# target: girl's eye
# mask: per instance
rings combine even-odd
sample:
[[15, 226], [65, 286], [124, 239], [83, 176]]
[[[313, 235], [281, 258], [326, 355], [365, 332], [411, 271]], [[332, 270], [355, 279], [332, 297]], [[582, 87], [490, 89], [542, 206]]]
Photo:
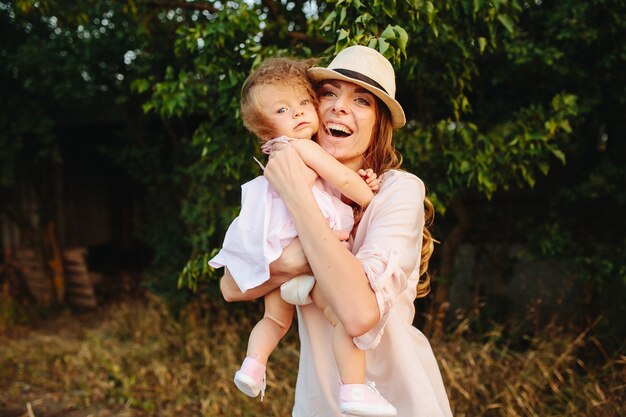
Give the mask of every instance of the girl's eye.
[[278, 109], [276, 113], [279, 114], [285, 113], [288, 110], [284, 107], [282, 107]]
[[310, 101], [311, 100], [305, 99], [301, 101], [300, 104], [302, 106], [308, 105]]

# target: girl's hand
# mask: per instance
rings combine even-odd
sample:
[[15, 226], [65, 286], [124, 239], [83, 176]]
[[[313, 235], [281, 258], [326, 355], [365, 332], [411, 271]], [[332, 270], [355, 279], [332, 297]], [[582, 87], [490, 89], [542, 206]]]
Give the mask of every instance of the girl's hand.
[[276, 142], [272, 144], [270, 148], [270, 154], [275, 151], [276, 151], [283, 149], [291, 145], [287, 142]]
[[357, 172], [365, 181], [374, 193], [378, 191], [380, 187], [380, 180], [375, 172], [370, 168], [366, 169], [359, 169]]

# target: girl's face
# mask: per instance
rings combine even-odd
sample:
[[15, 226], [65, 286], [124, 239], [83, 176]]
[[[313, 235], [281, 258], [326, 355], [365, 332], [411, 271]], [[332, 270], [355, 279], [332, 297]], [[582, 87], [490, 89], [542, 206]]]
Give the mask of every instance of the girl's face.
[[298, 139], [310, 139], [317, 131], [319, 127], [319, 119], [312, 99], [307, 91], [304, 87], [296, 85], [280, 84], [265, 84], [255, 87], [256, 98], [260, 105], [261, 111], [264, 115], [276, 129], [276, 137], [281, 136], [285, 136]]
[[330, 154], [345, 165], [355, 170], [361, 169], [363, 162], [363, 155], [369, 145], [376, 118], [376, 105], [375, 96], [362, 87], [349, 82], [337, 80], [326, 80], [318, 90], [319, 104], [318, 110], [321, 124], [318, 134], [318, 143]]

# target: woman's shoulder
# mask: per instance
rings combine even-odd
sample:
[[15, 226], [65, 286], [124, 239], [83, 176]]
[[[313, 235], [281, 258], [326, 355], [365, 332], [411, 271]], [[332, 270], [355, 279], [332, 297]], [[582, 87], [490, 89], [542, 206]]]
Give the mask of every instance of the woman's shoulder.
[[384, 188], [390, 190], [401, 188], [410, 189], [423, 192], [425, 191], [425, 186], [422, 180], [414, 174], [401, 170], [392, 169], [386, 172], [382, 175], [380, 191], [382, 192]]

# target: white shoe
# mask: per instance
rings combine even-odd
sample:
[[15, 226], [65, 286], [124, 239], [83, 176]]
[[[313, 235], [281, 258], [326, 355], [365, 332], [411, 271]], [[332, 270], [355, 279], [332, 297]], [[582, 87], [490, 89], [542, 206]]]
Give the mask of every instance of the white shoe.
[[388, 402], [379, 392], [372, 381], [366, 384], [346, 384], [340, 386], [340, 401], [339, 405], [340, 411], [346, 415], [364, 417], [397, 417], [397, 412], [395, 407]]
[[234, 378], [234, 382], [238, 389], [249, 397], [257, 397], [261, 392], [261, 401], [263, 401], [266, 385], [266, 377], [265, 375], [266, 367], [253, 358], [246, 357], [239, 371], [237, 371]]
[[315, 278], [311, 275], [301, 275], [296, 277], [295, 277], [281, 285], [281, 298], [287, 302], [294, 305], [303, 305], [310, 304], [312, 301], [310, 293], [315, 284]]

